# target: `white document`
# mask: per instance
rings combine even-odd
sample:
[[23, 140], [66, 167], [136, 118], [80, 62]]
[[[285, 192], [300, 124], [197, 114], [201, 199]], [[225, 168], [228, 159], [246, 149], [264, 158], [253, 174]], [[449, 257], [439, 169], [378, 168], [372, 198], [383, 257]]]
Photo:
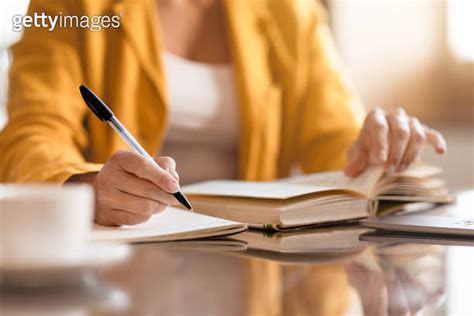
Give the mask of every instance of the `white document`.
[[94, 225], [91, 237], [93, 241], [141, 242], [152, 241], [162, 241], [185, 240], [209, 237], [221, 236], [235, 233], [246, 230], [247, 226], [244, 224], [228, 220], [217, 218], [180, 209], [173, 207], [168, 207], [165, 211], [159, 214], [154, 215], [150, 220], [145, 223], [133, 226], [109, 227], [98, 225]]

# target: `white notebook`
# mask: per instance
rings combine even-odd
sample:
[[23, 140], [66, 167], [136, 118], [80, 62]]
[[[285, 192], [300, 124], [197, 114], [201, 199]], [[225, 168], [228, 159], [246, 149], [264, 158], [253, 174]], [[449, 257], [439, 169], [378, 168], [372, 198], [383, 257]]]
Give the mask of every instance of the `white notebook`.
[[93, 228], [91, 237], [93, 241], [136, 242], [173, 241], [180, 240], [187, 240], [228, 235], [240, 232], [246, 230], [247, 226], [244, 224], [224, 219], [217, 218], [187, 211], [173, 207], [168, 207], [164, 212], [155, 215], [145, 223], [133, 226], [107, 227], [95, 224]]

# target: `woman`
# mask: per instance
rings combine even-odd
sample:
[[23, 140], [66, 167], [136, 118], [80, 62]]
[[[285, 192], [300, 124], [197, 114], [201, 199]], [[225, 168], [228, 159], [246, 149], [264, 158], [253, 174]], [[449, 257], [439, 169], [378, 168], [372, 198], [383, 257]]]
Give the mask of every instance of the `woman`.
[[[298, 166], [306, 173], [345, 167], [347, 175], [356, 176], [371, 164], [383, 164], [388, 172], [403, 171], [414, 160], [423, 144], [428, 142], [441, 154], [447, 150], [442, 136], [400, 110], [388, 112], [378, 109], [368, 114], [362, 124], [362, 109], [338, 70], [323, 15], [312, 0], [270, 0], [266, 1], [210, 0], [160, 0], [122, 1], [102, 0], [46, 1], [32, 0], [28, 13], [45, 12], [49, 15], [97, 16], [120, 16], [120, 28], [104, 29], [98, 32], [72, 27], [57, 28], [51, 32], [44, 28], [26, 28], [22, 41], [12, 48], [13, 59], [8, 106], [10, 120], [0, 137], [0, 182], [88, 182], [95, 186], [97, 197], [95, 221], [105, 225], [139, 224], [176, 201], [168, 194], [179, 190], [179, 178], [173, 158], [177, 161], [183, 183], [215, 178], [238, 178], [248, 180], [269, 180], [288, 175], [293, 167]], [[82, 82], [101, 96], [148, 151], [157, 153], [160, 170], [138, 155], [125, 150], [126, 146], [108, 126], [96, 120], [83, 103], [77, 91]]]

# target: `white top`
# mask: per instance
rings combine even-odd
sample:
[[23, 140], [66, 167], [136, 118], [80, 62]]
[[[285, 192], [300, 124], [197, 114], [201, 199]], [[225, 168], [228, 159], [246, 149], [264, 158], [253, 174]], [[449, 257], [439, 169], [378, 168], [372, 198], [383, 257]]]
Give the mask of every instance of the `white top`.
[[194, 62], [166, 52], [163, 55], [168, 94], [169, 113], [168, 130], [160, 156], [169, 156], [176, 160], [178, 172], [180, 176], [180, 183], [184, 184], [213, 179], [229, 179], [236, 178], [239, 140], [239, 120], [238, 103], [233, 69], [231, 65], [218, 65]]

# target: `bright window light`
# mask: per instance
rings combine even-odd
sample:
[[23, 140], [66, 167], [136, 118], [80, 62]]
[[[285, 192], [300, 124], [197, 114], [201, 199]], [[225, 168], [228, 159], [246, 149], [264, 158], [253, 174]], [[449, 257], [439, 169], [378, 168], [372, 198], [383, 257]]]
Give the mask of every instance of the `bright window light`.
[[446, 290], [447, 294], [446, 309], [446, 315], [474, 315], [474, 307], [472, 303], [472, 294], [474, 290], [474, 272], [472, 268], [474, 264], [474, 254], [470, 247], [449, 247], [447, 250], [446, 265], [447, 270], [446, 281]]
[[474, 62], [474, 0], [449, 0], [448, 5], [448, 37], [449, 47], [457, 59], [464, 62]]

